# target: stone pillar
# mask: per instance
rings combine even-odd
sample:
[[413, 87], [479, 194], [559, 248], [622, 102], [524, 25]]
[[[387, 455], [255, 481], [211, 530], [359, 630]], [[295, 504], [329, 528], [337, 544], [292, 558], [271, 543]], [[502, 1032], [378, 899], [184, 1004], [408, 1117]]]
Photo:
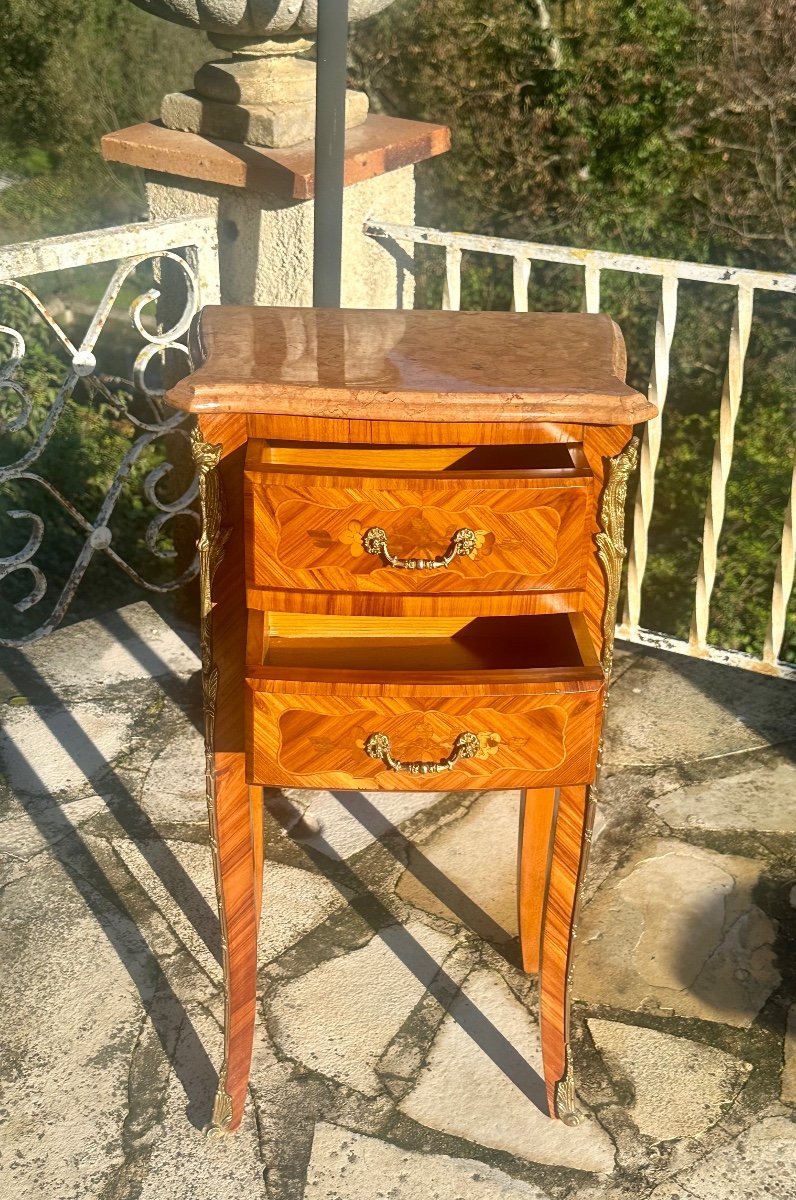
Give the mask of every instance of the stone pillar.
[[[105, 159], [143, 168], [151, 219], [212, 215], [218, 226], [222, 304], [311, 305], [312, 297], [314, 146], [311, 141], [280, 149], [211, 140], [198, 134], [175, 130], [153, 122], [106, 135], [101, 143]], [[414, 220], [415, 164], [449, 149], [449, 132], [446, 127], [374, 115], [347, 133], [346, 154], [342, 295], [342, 306], [379, 308], [412, 307], [411, 248], [386, 245], [364, 235], [365, 219], [411, 224]]]

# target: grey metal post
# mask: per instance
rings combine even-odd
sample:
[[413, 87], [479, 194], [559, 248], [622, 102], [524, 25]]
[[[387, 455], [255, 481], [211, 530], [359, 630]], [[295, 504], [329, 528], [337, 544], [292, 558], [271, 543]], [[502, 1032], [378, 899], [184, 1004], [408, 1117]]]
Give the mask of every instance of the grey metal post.
[[345, 122], [348, 25], [348, 0], [319, 0], [317, 23], [317, 80], [316, 103], [313, 298], [316, 307], [339, 307], [341, 296], [341, 272], [344, 178]]

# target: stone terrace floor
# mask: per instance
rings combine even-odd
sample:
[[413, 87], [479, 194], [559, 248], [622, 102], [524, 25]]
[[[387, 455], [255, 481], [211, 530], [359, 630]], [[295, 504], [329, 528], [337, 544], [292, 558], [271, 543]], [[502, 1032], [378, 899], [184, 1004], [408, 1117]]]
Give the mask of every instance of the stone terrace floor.
[[198, 667], [191, 631], [174, 631], [143, 602], [100, 620], [67, 627], [22, 653], [4, 652], [0, 687], [5, 773], [0, 800], [3, 1074], [0, 1192], [4, 1200], [249, 1200], [498, 1200], [637, 1200], [748, 1200], [796, 1196], [796, 1051], [784, 1049], [793, 976], [785, 941], [796, 898], [793, 850], [796, 825], [796, 688], [790, 683], [654, 652], [620, 652], [612, 701], [600, 815], [577, 942], [573, 1018], [577, 1088], [585, 1123], [575, 1130], [549, 1121], [537, 1110], [539, 1051], [535, 982], [516, 969], [515, 855], [519, 797], [513, 793], [372, 797], [302, 793], [321, 829], [309, 842], [287, 836], [287, 809], [275, 793], [268, 818], [259, 1015], [250, 1103], [238, 1135], [215, 1142], [204, 1138], [220, 1055], [221, 1000], [218, 934], [203, 793]]

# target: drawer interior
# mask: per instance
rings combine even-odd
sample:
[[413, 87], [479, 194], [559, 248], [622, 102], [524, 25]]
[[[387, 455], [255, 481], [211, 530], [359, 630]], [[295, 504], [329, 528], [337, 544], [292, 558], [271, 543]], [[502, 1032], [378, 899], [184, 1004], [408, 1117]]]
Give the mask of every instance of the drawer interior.
[[602, 683], [603, 675], [581, 613], [463, 618], [417, 618], [331, 617], [281, 613], [251, 614], [249, 620], [262, 622], [261, 633], [249, 641], [255, 658], [249, 673], [255, 678], [350, 679], [354, 673], [364, 680], [401, 681], [411, 676], [420, 683], [441, 675], [461, 684], [501, 679], [576, 679]]
[[253, 439], [249, 442], [246, 467], [248, 471], [277, 466], [338, 473], [347, 471], [405, 475], [409, 473], [428, 472], [437, 475], [507, 475], [528, 473], [561, 477], [590, 474], [581, 445], [577, 443], [548, 443], [513, 445], [446, 446], [423, 447], [394, 445], [384, 446], [327, 443], [321, 444]]

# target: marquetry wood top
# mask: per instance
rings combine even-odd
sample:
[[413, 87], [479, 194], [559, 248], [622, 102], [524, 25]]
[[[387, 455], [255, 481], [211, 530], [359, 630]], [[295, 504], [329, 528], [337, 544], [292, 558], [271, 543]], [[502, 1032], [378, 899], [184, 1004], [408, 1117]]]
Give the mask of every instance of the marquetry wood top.
[[168, 398], [175, 406], [199, 413], [237, 412], [397, 421], [558, 421], [608, 425], [638, 423], [656, 415], [654, 405], [624, 382], [625, 354], [621, 332], [607, 315], [556, 313], [460, 312], [246, 307], [206, 307], [201, 314], [198, 339], [204, 364], [172, 390]]

